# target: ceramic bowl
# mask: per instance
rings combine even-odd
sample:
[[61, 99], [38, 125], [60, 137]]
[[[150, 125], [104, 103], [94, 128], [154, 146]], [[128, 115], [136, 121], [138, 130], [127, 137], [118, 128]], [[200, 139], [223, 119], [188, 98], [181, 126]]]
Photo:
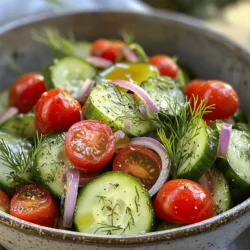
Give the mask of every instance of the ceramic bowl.
[[[117, 38], [120, 31], [125, 28], [136, 35], [136, 40], [150, 53], [165, 53], [177, 56], [178, 60], [189, 67], [199, 77], [206, 79], [217, 78], [231, 83], [239, 94], [242, 110], [247, 111], [250, 107], [250, 56], [243, 50], [228, 40], [206, 29], [198, 22], [181, 15], [157, 11], [141, 14], [133, 12], [111, 12], [95, 11], [97, 12], [75, 13], [53, 17], [40, 17], [35, 20], [25, 19], [0, 28], [0, 70], [1, 88], [8, 86], [17, 78], [17, 74], [12, 71], [12, 57], [13, 53], [19, 54], [18, 61], [26, 72], [31, 71], [40, 71], [49, 61], [51, 55], [48, 49], [32, 40], [30, 35], [31, 29], [40, 29], [46, 26], [53, 26], [64, 32], [73, 31], [77, 39], [91, 40], [102, 37]], [[220, 215], [199, 223], [175, 229], [127, 237], [90, 235], [69, 231], [41, 227], [23, 221], [1, 212], [0, 217], [0, 244], [8, 249], [37, 249], [57, 249], [64, 250], [68, 249], [103, 250], [128, 249], [135, 250], [208, 249], [220, 249], [230, 243], [244, 230], [250, 225], [250, 198], [244, 202], [230, 210]]]

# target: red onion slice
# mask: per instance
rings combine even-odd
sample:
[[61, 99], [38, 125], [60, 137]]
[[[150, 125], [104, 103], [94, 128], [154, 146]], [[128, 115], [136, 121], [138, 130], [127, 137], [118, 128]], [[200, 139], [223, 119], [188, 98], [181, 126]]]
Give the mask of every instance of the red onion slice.
[[63, 222], [63, 226], [67, 228], [70, 228], [72, 225], [72, 221], [75, 208], [76, 201], [77, 197], [78, 189], [79, 184], [80, 174], [79, 170], [75, 169], [70, 169], [68, 173], [67, 174], [67, 185], [64, 208]]
[[205, 172], [199, 180], [199, 183], [204, 187], [211, 193], [213, 193], [213, 188], [212, 177], [209, 171]]
[[130, 120], [126, 119], [124, 121], [124, 126], [125, 130], [130, 131], [131, 127], [131, 123]]
[[131, 49], [127, 47], [124, 47], [123, 52], [125, 57], [127, 61], [134, 62], [139, 62], [140, 59], [135, 52]]
[[113, 64], [112, 61], [111, 61], [107, 59], [95, 56], [90, 56], [85, 60], [94, 66], [98, 68], [106, 68], [112, 65]]
[[115, 137], [115, 142], [117, 142], [125, 137], [125, 133], [121, 130], [118, 130], [118, 131], [114, 133]]
[[83, 84], [80, 90], [79, 97], [77, 99], [80, 103], [84, 103], [89, 95], [95, 83], [94, 81], [90, 79], [86, 79]]
[[0, 114], [0, 124], [2, 124], [9, 119], [18, 114], [18, 109], [15, 107], [10, 107], [8, 108]]
[[153, 113], [158, 113], [159, 109], [154, 103], [150, 97], [144, 89], [143, 89], [135, 83], [122, 80], [114, 80], [109, 82], [111, 83], [118, 86], [125, 88], [133, 92], [143, 100], [145, 101], [145, 102]]
[[138, 108], [141, 114], [146, 117], [147, 115], [147, 111], [145, 106], [141, 105], [140, 104]]
[[232, 124], [224, 123], [222, 123], [220, 135], [218, 149], [217, 156], [221, 158], [226, 158], [228, 150], [228, 148], [230, 140], [232, 129]]
[[163, 185], [167, 180], [170, 174], [170, 162], [169, 157], [165, 148], [160, 142], [152, 138], [148, 137], [139, 137], [131, 139], [130, 144], [145, 146], [146, 147], [153, 150], [154, 151], [160, 156], [162, 163], [162, 168], [159, 176], [157, 180], [153, 186], [148, 192], [151, 197], [157, 193], [158, 191]]

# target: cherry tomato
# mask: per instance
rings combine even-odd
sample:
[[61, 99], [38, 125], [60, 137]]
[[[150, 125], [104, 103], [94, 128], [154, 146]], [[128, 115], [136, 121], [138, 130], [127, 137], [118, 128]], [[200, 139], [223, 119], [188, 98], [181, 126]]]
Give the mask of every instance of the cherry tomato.
[[120, 150], [114, 159], [113, 164], [113, 171], [122, 171], [127, 173], [139, 179], [145, 187], [148, 191], [154, 184], [158, 178], [161, 170], [162, 163], [160, 157], [155, 153], [151, 150], [142, 146], [138, 145], [127, 145]]
[[214, 215], [214, 203], [211, 195], [212, 194], [199, 184], [193, 181], [184, 179], [175, 179], [168, 182], [162, 186], [157, 194], [156, 198], [154, 202], [154, 208], [156, 216], [164, 220], [172, 223], [183, 224], [189, 224], [198, 222], [209, 218]]
[[25, 186], [15, 193], [11, 200], [10, 209], [10, 214], [16, 217], [26, 221], [34, 223], [40, 225], [50, 227], [54, 227], [56, 223], [57, 218], [59, 215], [59, 210], [57, 205], [52, 196], [43, 188], [37, 185], [32, 185]]
[[98, 56], [109, 60], [115, 63], [118, 57], [121, 55], [123, 47], [125, 46], [125, 43], [122, 41], [112, 41], [105, 39], [99, 39], [92, 43], [92, 52], [91, 52], [93, 56]]
[[174, 79], [176, 78], [178, 71], [178, 67], [176, 63], [175, 63], [171, 57], [164, 55], [155, 55], [151, 57], [150, 57], [148, 61], [149, 63], [150, 64], [156, 67], [159, 71], [161, 75], [168, 76]]
[[8, 212], [9, 211], [10, 203], [10, 198], [6, 193], [1, 190], [0, 191], [0, 211]]
[[71, 125], [79, 121], [80, 121], [80, 117], [81, 107], [79, 103], [68, 93], [60, 89], [52, 89], [42, 94], [36, 105], [35, 116], [35, 120], [36, 128], [40, 133], [45, 134], [58, 131], [67, 130], [69, 129]]
[[228, 84], [224, 82], [217, 80], [211, 80], [206, 82], [200, 81], [194, 81], [189, 83], [185, 89], [185, 94], [190, 101], [193, 108], [194, 108], [194, 103], [193, 99], [198, 96], [198, 105], [202, 99], [205, 100], [206, 106], [213, 105], [215, 106], [209, 112], [202, 117], [207, 120], [226, 119], [230, 117], [238, 110], [239, 104], [238, 96], [234, 89]]
[[110, 161], [114, 154], [115, 150], [115, 138], [113, 133], [110, 127], [103, 122], [95, 120], [85, 120], [77, 123], [72, 126], [69, 130], [66, 135], [65, 142], [65, 150], [68, 157], [71, 162], [74, 166], [87, 171], [93, 171], [99, 169], [103, 167]]
[[32, 110], [33, 106], [36, 104], [42, 93], [46, 91], [46, 85], [45, 85], [43, 76], [40, 74], [34, 73], [30, 73], [25, 75], [24, 75], [18, 79], [17, 80], [12, 86], [10, 89], [9, 98], [9, 105], [12, 106], [16, 107], [18, 109], [19, 113], [26, 113]]

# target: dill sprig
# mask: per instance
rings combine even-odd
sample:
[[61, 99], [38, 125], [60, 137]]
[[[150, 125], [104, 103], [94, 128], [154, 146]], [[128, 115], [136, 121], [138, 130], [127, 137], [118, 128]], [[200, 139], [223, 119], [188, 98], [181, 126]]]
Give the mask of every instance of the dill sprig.
[[[172, 163], [172, 175], [175, 177], [179, 167], [187, 158], [190, 158], [190, 152], [183, 152], [184, 148], [196, 137], [199, 135], [200, 126], [197, 120], [202, 118], [204, 114], [211, 112], [211, 109], [213, 109], [213, 105], [207, 106], [204, 99], [200, 101], [197, 97], [192, 96], [192, 107], [190, 101], [186, 101], [185, 104], [174, 103], [174, 105], [170, 105], [171, 110], [170, 111], [171, 115], [167, 112], [161, 111], [158, 116], [158, 121], [161, 126], [157, 129], [157, 133], [168, 152], [170, 159]], [[186, 166], [189, 167], [189, 165]]]
[[17, 186], [21, 184], [26, 184], [31, 183], [33, 182], [29, 180], [25, 174], [31, 172], [31, 168], [33, 163], [32, 156], [32, 150], [30, 149], [25, 148], [23, 144], [20, 143], [16, 146], [18, 150], [13, 151], [1, 137], [0, 142], [0, 158], [2, 162], [3, 165], [11, 170], [9, 174], [7, 174], [7, 179], [12, 181], [11, 185], [14, 187]]
[[63, 55], [70, 56], [74, 54], [74, 48], [75, 40], [72, 32], [69, 33], [68, 38], [61, 35], [58, 30], [50, 28], [46, 28], [42, 31], [34, 30], [33, 29], [31, 33], [32, 39], [47, 46], [53, 50], [56, 56], [57, 55]]

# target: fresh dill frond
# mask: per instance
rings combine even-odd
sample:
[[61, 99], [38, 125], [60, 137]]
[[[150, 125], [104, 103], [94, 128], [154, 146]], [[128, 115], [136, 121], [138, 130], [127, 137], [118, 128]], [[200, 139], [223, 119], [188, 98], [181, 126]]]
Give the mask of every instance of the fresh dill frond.
[[3, 165], [11, 170], [9, 174], [7, 174], [7, 179], [11, 181], [11, 185], [14, 187], [20, 185], [18, 184], [22, 184], [33, 183], [28, 179], [27, 179], [25, 174], [30, 173], [33, 162], [32, 157], [32, 151], [33, 150], [24, 148], [24, 145], [20, 143], [16, 146], [17, 150], [14, 151], [14, 150], [10, 148], [5, 141], [1, 138], [0, 141], [0, 161], [1, 159]]
[[170, 105], [171, 109], [171, 115], [167, 112], [161, 111], [158, 115], [158, 121], [161, 127], [157, 129], [157, 133], [168, 153], [172, 164], [172, 175], [175, 177], [179, 167], [189, 156], [187, 151], [186, 154], [183, 150], [190, 142], [192, 140], [199, 135], [200, 127], [196, 124], [197, 119], [202, 118], [204, 114], [210, 112], [214, 105], [207, 106], [204, 100], [199, 101], [198, 97], [193, 97], [192, 102], [192, 107], [190, 101], [187, 101], [183, 104], [175, 103], [174, 105]]
[[122, 29], [124, 30], [121, 30], [120, 34], [124, 42], [128, 45], [132, 44], [134, 41], [135, 36], [134, 35], [133, 33], [128, 31], [129, 30]]
[[65, 37], [60, 34], [58, 30], [51, 28], [46, 28], [42, 31], [34, 30], [32, 30], [31, 35], [33, 40], [43, 44], [47, 46], [52, 49], [55, 54], [60, 56], [60, 54], [63, 55], [70, 56], [74, 54], [74, 48], [75, 40], [73, 35], [71, 31], [68, 36], [69, 37]]

